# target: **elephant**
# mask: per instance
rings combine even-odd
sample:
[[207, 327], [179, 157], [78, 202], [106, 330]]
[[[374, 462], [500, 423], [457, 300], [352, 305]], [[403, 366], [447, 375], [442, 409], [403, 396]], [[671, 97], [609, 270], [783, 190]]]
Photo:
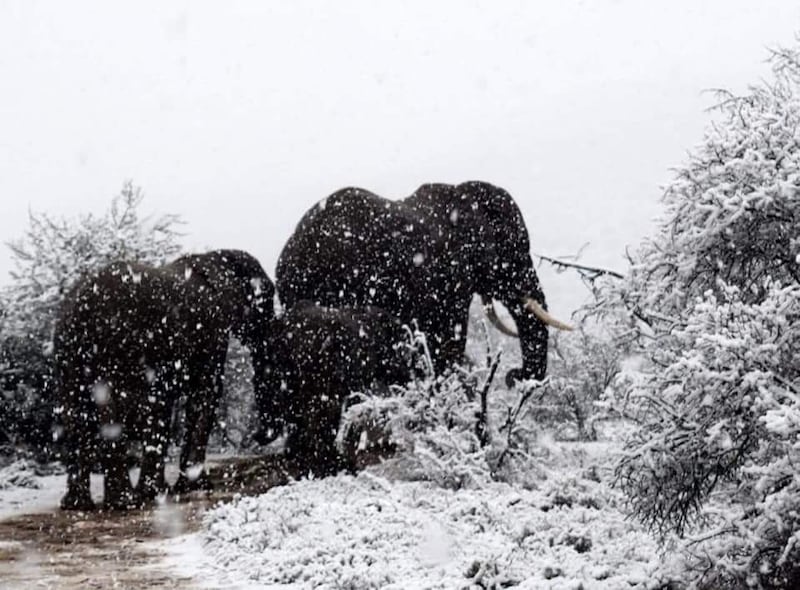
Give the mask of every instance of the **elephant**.
[[[547, 313], [545, 299], [531, 258], [528, 232], [520, 210], [508, 192], [487, 182], [473, 181], [457, 184], [423, 184], [409, 197], [396, 201], [384, 199], [366, 190], [352, 187], [339, 190], [312, 207], [302, 218], [280, 254], [276, 272], [276, 287], [281, 303], [289, 308], [302, 299], [329, 306], [376, 306], [393, 314], [404, 323], [417, 322], [418, 328], [426, 334], [435, 370], [440, 373], [464, 357], [469, 306], [474, 294], [480, 294], [491, 322], [505, 333], [519, 338], [523, 362], [521, 367], [511, 369], [505, 379], [509, 386], [519, 379], [544, 379], [547, 363], [548, 325], [562, 329], [571, 328]], [[501, 323], [494, 309], [495, 300], [504, 303], [515, 321], [516, 328]]]
[[[187, 255], [159, 268], [133, 262], [114, 262], [78, 280], [63, 300], [57, 316], [53, 345], [57, 411], [64, 429], [68, 478], [67, 491], [60, 504], [65, 509], [93, 510], [88, 478], [96, 457], [102, 464], [106, 508], [123, 509], [148, 502], [165, 489], [164, 464], [173, 409], [179, 396], [186, 398], [186, 429], [180, 461], [180, 474], [175, 490], [181, 491], [209, 485], [203, 462], [216, 408], [222, 393], [222, 379], [229, 338], [236, 335], [252, 352], [255, 398], [266, 396], [266, 344], [269, 327], [274, 317], [274, 286], [257, 260], [245, 251], [218, 250], [202, 254]], [[132, 488], [124, 455], [128, 442], [143, 441], [141, 470], [136, 489]]]
[[307, 301], [301, 301], [274, 322], [275, 326], [270, 331], [270, 361], [267, 369], [273, 384], [271, 390], [278, 393], [270, 398], [262, 398], [268, 405], [260, 407], [262, 416], [272, 416], [276, 424], [282, 421], [288, 431], [286, 454], [301, 471], [323, 476], [351, 466], [350, 462], [337, 452], [335, 441], [340, 422], [343, 404], [350, 393], [373, 391], [394, 384], [406, 384], [411, 378], [410, 358], [404, 353], [405, 330], [398, 320], [381, 309], [373, 307], [323, 307]]

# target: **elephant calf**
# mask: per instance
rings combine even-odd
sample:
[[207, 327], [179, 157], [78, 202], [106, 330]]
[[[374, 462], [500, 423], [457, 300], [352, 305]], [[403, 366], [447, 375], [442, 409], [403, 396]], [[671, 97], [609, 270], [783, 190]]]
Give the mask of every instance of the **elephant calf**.
[[299, 303], [278, 320], [270, 338], [272, 390], [280, 393], [270, 400], [270, 405], [261, 409], [262, 416], [281, 416], [288, 426], [287, 454], [300, 468], [318, 475], [328, 475], [350, 465], [336, 450], [335, 441], [340, 422], [343, 402], [351, 392], [368, 390], [377, 384], [407, 383], [410, 375], [409, 366], [399, 346], [404, 338], [403, 328], [395, 318], [376, 307], [345, 308], [326, 308], [305, 301]]
[[[63, 509], [93, 509], [89, 488], [90, 469], [97, 457], [103, 466], [106, 507], [122, 509], [153, 499], [165, 486], [163, 470], [173, 407], [179, 396], [186, 395], [186, 435], [181, 456], [181, 475], [176, 487], [186, 489], [205, 484], [203, 461], [216, 407], [221, 396], [224, 365], [230, 335], [236, 335], [253, 352], [255, 396], [263, 396], [265, 344], [273, 314], [273, 285], [256, 259], [243, 251], [222, 250], [186, 256], [160, 268], [119, 261], [79, 280], [65, 298], [59, 312], [54, 337], [55, 376], [60, 417], [67, 443], [68, 490], [61, 503]], [[124, 455], [128, 442], [143, 441], [143, 458], [136, 492], [132, 488]]]

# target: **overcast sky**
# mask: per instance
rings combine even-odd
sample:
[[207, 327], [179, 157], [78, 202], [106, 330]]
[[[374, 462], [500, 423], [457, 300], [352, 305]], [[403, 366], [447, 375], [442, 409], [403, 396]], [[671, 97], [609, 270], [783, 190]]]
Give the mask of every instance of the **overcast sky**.
[[[792, 43], [800, 24], [800, 5], [795, 1], [556, 1], [282, 2], [46, 2], [2, 0], [0, 10], [0, 237], [5, 242], [24, 232], [29, 210], [68, 215], [105, 209], [126, 178], [145, 190], [144, 211], [179, 213], [186, 222], [188, 248], [237, 247], [256, 254], [272, 277], [279, 252], [301, 215], [316, 201], [342, 186], [359, 185], [394, 199], [408, 195], [422, 182], [482, 179], [504, 187], [516, 198], [527, 221], [534, 251], [554, 256], [573, 254], [587, 241], [582, 261], [624, 269], [623, 252], [650, 231], [669, 172], [701, 138], [713, 98], [703, 90], [722, 87], [738, 91], [768, 75], [767, 48]], [[563, 315], [585, 296], [575, 281], [543, 269], [541, 275], [551, 306]], [[0, 253], [0, 284], [5, 284], [12, 260], [5, 248]]]

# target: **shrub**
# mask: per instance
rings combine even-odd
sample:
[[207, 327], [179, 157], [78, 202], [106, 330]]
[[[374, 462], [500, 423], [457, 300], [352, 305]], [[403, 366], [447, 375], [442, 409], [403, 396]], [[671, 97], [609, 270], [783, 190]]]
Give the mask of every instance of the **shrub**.
[[633, 331], [644, 362], [640, 371], [619, 381], [629, 402], [642, 426], [630, 440], [617, 470], [618, 483], [626, 492], [634, 513], [664, 536], [679, 534], [680, 557], [673, 565], [673, 573], [695, 588], [796, 588], [800, 582], [800, 454], [800, 239], [800, 144], [796, 141], [800, 120], [800, 60], [795, 50], [774, 54], [774, 80], [751, 89], [745, 97], [723, 94], [717, 121], [665, 191], [667, 212], [657, 234], [632, 257], [631, 272], [625, 281], [603, 293], [607, 307], [626, 306], [631, 315], [619, 332]]

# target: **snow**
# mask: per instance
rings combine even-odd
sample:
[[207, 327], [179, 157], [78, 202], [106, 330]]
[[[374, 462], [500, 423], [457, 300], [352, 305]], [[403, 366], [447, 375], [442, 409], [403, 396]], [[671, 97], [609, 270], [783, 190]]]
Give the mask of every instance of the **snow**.
[[57, 507], [61, 496], [64, 492], [66, 484], [66, 475], [53, 475], [41, 476], [36, 474], [33, 468], [34, 464], [25, 460], [17, 460], [4, 467], [0, 468], [0, 520], [24, 513], [44, 512]]
[[272, 489], [258, 497], [238, 497], [229, 503], [220, 503], [205, 514], [203, 531], [158, 543], [170, 568], [195, 576], [205, 588], [454, 588], [512, 584], [519, 588], [586, 589], [594, 588], [647, 587], [660, 563], [655, 540], [621, 513], [619, 495], [597, 479], [597, 461], [608, 455], [608, 449], [595, 447], [580, 455], [596, 467], [563, 468], [569, 457], [563, 454], [538, 489], [526, 490], [499, 482], [476, 489], [447, 490], [428, 482], [392, 481], [377, 474], [379, 468], [370, 468], [356, 476], [344, 475], [318, 480], [302, 480]]
[[[47, 512], [56, 510], [66, 489], [66, 474], [37, 475], [33, 469], [33, 463], [24, 460], [20, 460], [0, 469], [0, 520], [23, 514]], [[94, 474], [91, 479], [91, 491], [96, 500], [102, 496], [102, 477]]]
[[[241, 589], [370, 588], [396, 589], [498, 587], [514, 582], [519, 589], [586, 589], [651, 588], [657, 584], [661, 560], [655, 540], [622, 512], [622, 497], [608, 485], [617, 442], [567, 443], [541, 437], [544, 452], [538, 482], [528, 489], [503, 483], [490, 483], [475, 489], [448, 490], [429, 482], [392, 479], [391, 460], [368, 468], [356, 476], [342, 475], [323, 479], [295, 481], [256, 497], [238, 496], [228, 503], [219, 503], [205, 513], [200, 531], [189, 525], [179, 504], [160, 501], [149, 517], [162, 538], [138, 543], [140, 550], [155, 557], [143, 567], [192, 580], [192, 587]], [[0, 481], [15, 481], [15, 485], [0, 486], [0, 520], [33, 512], [55, 511], [65, 488], [65, 475], [37, 475], [30, 464], [20, 460], [0, 470]], [[101, 477], [92, 476], [93, 497], [100, 499]], [[15, 552], [15, 546], [0, 544], [0, 548]]]

